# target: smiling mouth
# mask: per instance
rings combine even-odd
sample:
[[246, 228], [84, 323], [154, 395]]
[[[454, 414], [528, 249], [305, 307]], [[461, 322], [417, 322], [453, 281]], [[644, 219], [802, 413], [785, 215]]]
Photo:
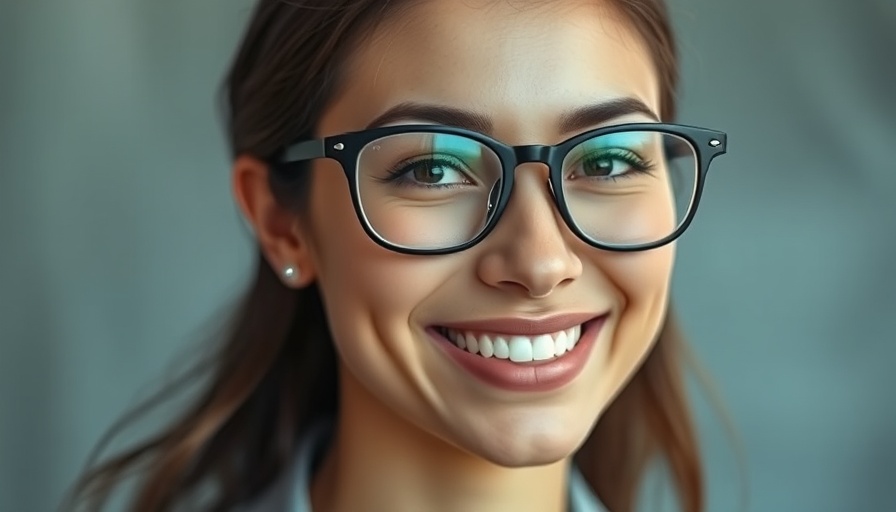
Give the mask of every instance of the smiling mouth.
[[442, 327], [437, 327], [438, 332], [453, 343], [457, 348], [485, 358], [504, 359], [516, 363], [527, 363], [553, 360], [562, 356], [576, 347], [588, 322], [551, 333], [527, 335], [478, 332]]

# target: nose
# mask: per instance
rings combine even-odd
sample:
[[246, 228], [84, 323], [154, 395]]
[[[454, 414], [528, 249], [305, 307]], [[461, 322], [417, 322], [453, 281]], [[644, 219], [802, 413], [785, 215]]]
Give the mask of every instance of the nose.
[[532, 298], [543, 298], [549, 296], [557, 288], [576, 279], [582, 272], [582, 262], [571, 246], [570, 241], [575, 238], [559, 215], [550, 190], [546, 185], [547, 168], [542, 164], [523, 164], [518, 169], [510, 200], [496, 228], [483, 243], [481, 255], [477, 265], [479, 279], [488, 285]]

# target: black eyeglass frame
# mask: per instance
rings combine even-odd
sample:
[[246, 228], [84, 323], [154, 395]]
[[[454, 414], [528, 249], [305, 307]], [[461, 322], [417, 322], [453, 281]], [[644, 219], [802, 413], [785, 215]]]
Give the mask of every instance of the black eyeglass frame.
[[[399, 253], [419, 255], [439, 255], [460, 252], [474, 246], [486, 238], [498, 223], [508, 204], [513, 189], [515, 173], [518, 166], [525, 163], [542, 163], [549, 167], [549, 188], [557, 208], [569, 229], [584, 242], [598, 249], [617, 252], [643, 251], [658, 248], [675, 240], [686, 230], [694, 218], [701, 196], [709, 166], [714, 158], [727, 152], [727, 134], [720, 131], [685, 125], [662, 123], [628, 123], [589, 130], [555, 145], [532, 145], [510, 146], [481, 133], [463, 128], [441, 125], [405, 125], [381, 127], [317, 139], [303, 140], [286, 147], [274, 161], [276, 165], [285, 165], [321, 158], [333, 159], [340, 164], [349, 183], [354, 208], [363, 228], [370, 238], [385, 248]], [[394, 244], [382, 238], [370, 224], [361, 206], [360, 192], [357, 182], [357, 166], [361, 150], [376, 139], [405, 133], [433, 133], [467, 137], [485, 146], [494, 152], [501, 162], [504, 184], [491, 217], [478, 235], [463, 244], [437, 249], [417, 249]], [[581, 143], [599, 136], [636, 131], [649, 131], [676, 136], [687, 141], [696, 150], [697, 168], [697, 180], [693, 198], [687, 215], [674, 232], [658, 241], [638, 245], [616, 246], [596, 241], [582, 231], [573, 219], [565, 200], [562, 183], [563, 163], [569, 152]]]

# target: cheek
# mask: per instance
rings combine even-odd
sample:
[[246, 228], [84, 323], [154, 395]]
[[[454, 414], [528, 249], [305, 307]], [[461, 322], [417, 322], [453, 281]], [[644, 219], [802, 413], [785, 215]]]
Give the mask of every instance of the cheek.
[[675, 254], [674, 243], [661, 248], [640, 253], [610, 255], [600, 263], [601, 269], [609, 280], [619, 296], [618, 307], [611, 351], [618, 364], [617, 369], [626, 378], [636, 369], [638, 364], [649, 351], [662, 325], [668, 307], [671, 277]]
[[421, 342], [414, 325], [419, 308], [456, 272], [457, 261], [404, 255], [382, 248], [366, 234], [355, 212], [345, 178], [338, 169], [320, 169], [315, 178], [310, 211], [312, 250], [317, 268], [317, 284], [321, 291], [332, 337], [345, 372], [341, 377], [361, 386], [343, 384], [343, 399], [348, 403], [382, 404], [432, 431], [437, 427], [435, 418], [449, 415], [436, 413], [439, 393], [429, 366], [433, 358], [432, 349]]
[[346, 359], [377, 357], [390, 353], [405, 353], [416, 350], [410, 340], [408, 326], [416, 307], [452, 273], [433, 260], [399, 254], [381, 247], [368, 236], [361, 225], [353, 206], [347, 181], [339, 168], [329, 168], [330, 161], [316, 169], [312, 190], [310, 214], [310, 244], [316, 267], [317, 283], [323, 296], [334, 341]]
[[[310, 242], [316, 268], [318, 285], [335, 301], [354, 301], [376, 294], [380, 299], [377, 304], [387, 306], [397, 299], [391, 292], [400, 289], [408, 289], [404, 285], [413, 283], [413, 265], [408, 265], [410, 257], [386, 250], [373, 241], [363, 229], [351, 199], [350, 187], [337, 163], [323, 160], [315, 169], [310, 206]], [[390, 282], [394, 286], [386, 286]]]
[[598, 263], [602, 270], [623, 298], [627, 309], [640, 309], [659, 299], [664, 299], [668, 295], [675, 254], [675, 243], [657, 249], [641, 252], [612, 254]]

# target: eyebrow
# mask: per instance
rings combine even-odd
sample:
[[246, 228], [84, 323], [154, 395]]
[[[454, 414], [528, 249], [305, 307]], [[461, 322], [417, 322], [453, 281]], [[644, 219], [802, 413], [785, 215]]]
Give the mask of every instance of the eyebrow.
[[559, 128], [562, 133], [583, 130], [590, 127], [606, 123], [620, 117], [635, 114], [645, 115], [655, 121], [659, 122], [659, 116], [640, 100], [630, 97], [624, 97], [576, 109], [561, 116]]
[[389, 124], [401, 120], [415, 120], [432, 122], [438, 124], [464, 128], [484, 133], [490, 133], [492, 129], [492, 122], [487, 116], [471, 111], [446, 106], [409, 102], [405, 102], [391, 108], [368, 124], [367, 129]]
[[[492, 133], [493, 123], [488, 116], [472, 111], [440, 105], [411, 102], [405, 102], [392, 107], [369, 123], [366, 128], [369, 129], [403, 120], [425, 121], [443, 125], [465, 128], [482, 133]], [[658, 122], [660, 118], [644, 103], [636, 98], [626, 97], [611, 100], [575, 109], [561, 115], [558, 127], [561, 133], [576, 131], [606, 123], [614, 119], [628, 115], [637, 114], [645, 115]]]

